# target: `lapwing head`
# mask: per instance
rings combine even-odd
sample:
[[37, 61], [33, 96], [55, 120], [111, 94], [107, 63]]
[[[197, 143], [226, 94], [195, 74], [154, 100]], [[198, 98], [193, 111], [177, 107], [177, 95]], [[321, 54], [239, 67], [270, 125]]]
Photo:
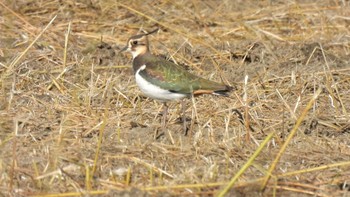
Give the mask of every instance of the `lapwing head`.
[[158, 28], [148, 33], [135, 35], [129, 38], [126, 46], [122, 49], [119, 51], [122, 52], [126, 51], [131, 52], [131, 53], [133, 57], [134, 58], [145, 53], [149, 51], [149, 45], [148, 38], [147, 36], [158, 31], [159, 30]]

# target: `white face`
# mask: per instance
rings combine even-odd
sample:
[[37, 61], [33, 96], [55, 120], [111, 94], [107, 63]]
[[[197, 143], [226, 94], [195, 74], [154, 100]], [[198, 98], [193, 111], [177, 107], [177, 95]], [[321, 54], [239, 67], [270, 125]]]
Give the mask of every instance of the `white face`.
[[120, 52], [127, 51], [131, 52], [133, 57], [134, 58], [141, 54], [143, 54], [149, 51], [149, 46], [147, 36], [154, 33], [158, 32], [159, 28], [156, 29], [146, 34], [141, 34], [130, 37], [128, 41], [127, 46], [120, 50]]
[[141, 38], [130, 39], [128, 43], [128, 46], [127, 51], [131, 52], [133, 58], [137, 57], [137, 56], [146, 52], [147, 52], [148, 48], [148, 43], [145, 37], [139, 37]]

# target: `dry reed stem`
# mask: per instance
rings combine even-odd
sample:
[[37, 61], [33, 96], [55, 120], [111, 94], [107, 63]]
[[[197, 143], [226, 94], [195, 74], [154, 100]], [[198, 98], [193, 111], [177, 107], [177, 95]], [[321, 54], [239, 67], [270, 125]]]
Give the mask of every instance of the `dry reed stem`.
[[53, 84], [55, 84], [57, 88], [59, 88], [62, 94], [62, 90], [59, 87], [57, 83], [57, 80], [63, 76], [65, 72], [66, 73], [68, 71], [67, 66], [67, 51], [69, 39], [69, 37], [71, 30], [71, 22], [69, 22], [68, 27], [65, 38], [64, 52], [63, 55], [64, 53], [63, 60], [63, 69], [62, 71], [53, 81], [47, 88], [47, 90], [50, 90]]
[[217, 195], [218, 197], [222, 197], [225, 196], [235, 183], [238, 179], [249, 167], [260, 153], [265, 146], [271, 139], [274, 135], [273, 131], [272, 133], [270, 133], [256, 150], [254, 153], [244, 165], [235, 175], [230, 181], [226, 187], [220, 191]]
[[267, 174], [261, 187], [261, 189], [264, 189], [266, 187], [267, 183], [272, 175], [272, 173], [275, 169], [278, 162], [282, 156], [284, 152], [285, 152], [288, 145], [289, 144], [296, 133], [297, 132], [300, 125], [305, 118], [308, 112], [312, 107], [317, 98], [321, 92], [323, 88], [319, 88], [315, 93], [308, 103], [298, 119], [297, 119], [296, 123], [290, 133], [281, 147], [280, 150], [276, 156], [269, 169], [267, 172]]
[[[43, 34], [51, 25], [54, 21], [56, 19], [57, 15], [55, 15], [47, 25], [35, 38], [28, 46], [24, 51], [20, 53], [20, 55], [15, 58], [10, 64], [10, 65], [5, 68], [7, 68], [5, 72], [1, 74], [1, 82], [3, 82], [5, 78], [9, 76], [13, 71], [14, 68], [18, 63], [28, 52], [28, 51], [37, 41]], [[1, 85], [3, 85], [2, 83]]]

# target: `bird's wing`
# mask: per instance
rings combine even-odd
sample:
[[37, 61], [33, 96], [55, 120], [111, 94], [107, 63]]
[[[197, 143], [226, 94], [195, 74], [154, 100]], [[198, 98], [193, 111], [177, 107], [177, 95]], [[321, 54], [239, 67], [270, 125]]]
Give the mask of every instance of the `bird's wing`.
[[225, 91], [229, 86], [204, 79], [186, 71], [184, 68], [171, 62], [154, 56], [147, 61], [146, 62], [146, 68], [138, 73], [141, 75], [141, 76], [151, 83], [169, 91], [185, 94], [190, 94], [198, 92], [205, 93], [212, 93], [215, 91]]

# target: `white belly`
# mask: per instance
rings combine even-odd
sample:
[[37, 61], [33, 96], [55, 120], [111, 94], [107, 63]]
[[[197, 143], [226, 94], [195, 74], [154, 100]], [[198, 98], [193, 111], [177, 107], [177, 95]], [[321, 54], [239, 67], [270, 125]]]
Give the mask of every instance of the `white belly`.
[[144, 94], [149, 97], [155, 99], [163, 101], [175, 100], [180, 99], [185, 97], [187, 96], [183, 94], [175, 93], [169, 91], [158, 87], [145, 80], [139, 73], [140, 71], [145, 69], [146, 67], [146, 65], [142, 65], [137, 71], [135, 75], [136, 82], [139, 87]]

